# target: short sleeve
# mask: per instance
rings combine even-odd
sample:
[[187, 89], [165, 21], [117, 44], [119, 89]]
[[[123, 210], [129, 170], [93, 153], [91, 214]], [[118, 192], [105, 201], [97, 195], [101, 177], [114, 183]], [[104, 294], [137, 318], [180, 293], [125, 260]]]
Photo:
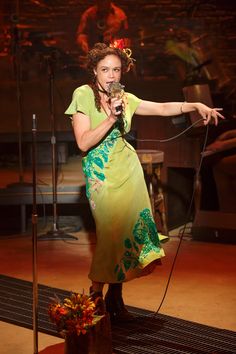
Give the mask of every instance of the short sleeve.
[[137, 108], [141, 102], [142, 100], [133, 94], [129, 93], [128, 94], [128, 100], [129, 108], [131, 115], [132, 116], [135, 112]]
[[78, 112], [81, 112], [88, 116], [89, 116], [89, 107], [91, 107], [91, 105], [93, 98], [92, 90], [88, 85], [84, 85], [79, 87], [74, 91], [72, 96], [72, 100], [69, 106], [65, 112], [65, 114], [70, 115], [72, 115]]

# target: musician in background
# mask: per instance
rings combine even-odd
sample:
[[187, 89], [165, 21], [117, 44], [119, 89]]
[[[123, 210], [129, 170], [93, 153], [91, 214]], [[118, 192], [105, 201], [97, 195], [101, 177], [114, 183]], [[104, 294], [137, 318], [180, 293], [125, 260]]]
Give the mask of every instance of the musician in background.
[[114, 43], [114, 41], [122, 39], [125, 43], [125, 47], [130, 47], [130, 42], [128, 38], [128, 22], [127, 17], [124, 11], [109, 0], [95, 0], [95, 4], [91, 6], [82, 14], [80, 22], [78, 26], [77, 32], [77, 36], [76, 41], [83, 53], [83, 54], [87, 54], [90, 49], [92, 48], [95, 43], [100, 42], [104, 43], [108, 45]]

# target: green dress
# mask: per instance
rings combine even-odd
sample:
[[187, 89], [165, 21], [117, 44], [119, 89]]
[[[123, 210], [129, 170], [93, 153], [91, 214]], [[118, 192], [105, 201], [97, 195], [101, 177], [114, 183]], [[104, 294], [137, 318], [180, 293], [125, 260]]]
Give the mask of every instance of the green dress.
[[[142, 275], [144, 268], [152, 262], [164, 256], [151, 210], [150, 201], [144, 177], [143, 170], [138, 157], [134, 149], [121, 135], [119, 131], [115, 126], [104, 139], [96, 146], [87, 152], [86, 156], [82, 160], [82, 165], [86, 180], [86, 192], [96, 225], [97, 243], [90, 270], [89, 277], [92, 281], [107, 283], [116, 283], [128, 281]], [[90, 117], [92, 130], [107, 117], [104, 111], [99, 112], [95, 107], [93, 90], [87, 85], [82, 85], [74, 91], [72, 101], [65, 113], [71, 115], [79, 111]], [[126, 92], [124, 97], [125, 107], [124, 119], [126, 133], [130, 130], [132, 117], [141, 100], [132, 94]]]

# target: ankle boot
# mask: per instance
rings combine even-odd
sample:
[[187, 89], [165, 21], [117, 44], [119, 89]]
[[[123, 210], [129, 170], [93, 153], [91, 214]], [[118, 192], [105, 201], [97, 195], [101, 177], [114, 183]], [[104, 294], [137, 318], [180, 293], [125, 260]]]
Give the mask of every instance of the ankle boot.
[[133, 316], [129, 313], [124, 304], [124, 302], [122, 296], [122, 283], [117, 283], [113, 284], [109, 284], [108, 290], [105, 296], [105, 301], [106, 309], [110, 316], [110, 318], [112, 322], [117, 321], [128, 321], [133, 320]]
[[90, 298], [94, 301], [96, 308], [96, 314], [99, 315], [104, 315], [106, 311], [105, 303], [103, 297], [102, 291], [93, 291], [92, 286], [91, 286], [89, 290], [90, 294]]

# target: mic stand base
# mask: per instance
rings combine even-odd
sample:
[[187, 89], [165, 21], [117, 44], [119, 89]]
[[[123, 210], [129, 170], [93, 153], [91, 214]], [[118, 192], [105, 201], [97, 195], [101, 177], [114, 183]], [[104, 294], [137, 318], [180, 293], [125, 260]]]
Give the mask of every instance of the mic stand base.
[[38, 240], [76, 240], [79, 239], [75, 236], [68, 234], [64, 233], [64, 231], [56, 228], [54, 229], [49, 231], [45, 234], [41, 235], [38, 236]]

